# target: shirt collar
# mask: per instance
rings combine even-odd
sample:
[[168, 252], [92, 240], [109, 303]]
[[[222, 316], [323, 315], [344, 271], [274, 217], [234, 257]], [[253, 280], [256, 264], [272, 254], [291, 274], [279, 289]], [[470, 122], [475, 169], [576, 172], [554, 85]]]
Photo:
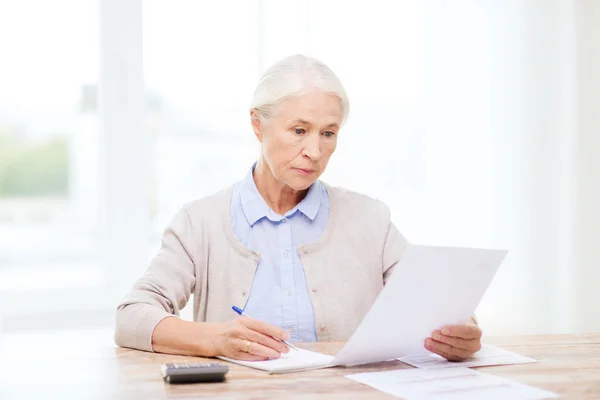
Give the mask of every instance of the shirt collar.
[[[271, 209], [258, 191], [253, 176], [253, 171], [256, 164], [254, 164], [240, 184], [240, 192], [241, 205], [245, 216], [250, 226], [254, 225], [256, 222], [265, 217], [275, 222], [279, 221], [283, 218]], [[284, 215], [288, 217], [292, 215], [297, 211], [300, 211], [312, 221], [316, 216], [320, 208], [322, 195], [321, 184], [318, 180], [311, 185], [305, 198], [295, 207]]]

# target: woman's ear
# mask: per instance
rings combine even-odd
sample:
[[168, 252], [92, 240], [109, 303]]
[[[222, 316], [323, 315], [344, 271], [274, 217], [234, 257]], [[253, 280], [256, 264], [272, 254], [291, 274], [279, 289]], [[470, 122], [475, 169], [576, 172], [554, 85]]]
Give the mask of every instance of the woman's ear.
[[257, 109], [251, 109], [250, 112], [252, 128], [258, 140], [262, 143], [263, 136], [262, 135], [262, 125], [261, 116]]

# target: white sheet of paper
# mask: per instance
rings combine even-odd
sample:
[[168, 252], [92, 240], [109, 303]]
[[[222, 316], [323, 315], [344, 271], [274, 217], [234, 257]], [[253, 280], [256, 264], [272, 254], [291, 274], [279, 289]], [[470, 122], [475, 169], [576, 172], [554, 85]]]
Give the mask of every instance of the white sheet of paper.
[[408, 369], [347, 375], [348, 378], [367, 385], [386, 393], [395, 396], [402, 397], [408, 400], [479, 400], [483, 399], [490, 400], [502, 399], [521, 400], [538, 400], [556, 398], [556, 394], [513, 381], [465, 368], [436, 369], [425, 370], [421, 369]]
[[474, 312], [482, 298], [507, 252], [503, 250], [424, 246], [410, 245], [404, 252], [391, 277], [371, 308], [347, 343], [336, 356], [334, 362], [339, 365], [350, 365], [381, 361], [416, 354], [422, 354], [424, 349], [424, 340], [435, 330], [449, 324], [464, 324]]
[[459, 362], [451, 362], [436, 354], [432, 353], [398, 358], [399, 361], [422, 369], [446, 368], [465, 367], [476, 367], [500, 365], [508, 365], [530, 363], [537, 362], [537, 360], [517, 354], [513, 352], [490, 345], [484, 345], [480, 351], [476, 353], [472, 359]]

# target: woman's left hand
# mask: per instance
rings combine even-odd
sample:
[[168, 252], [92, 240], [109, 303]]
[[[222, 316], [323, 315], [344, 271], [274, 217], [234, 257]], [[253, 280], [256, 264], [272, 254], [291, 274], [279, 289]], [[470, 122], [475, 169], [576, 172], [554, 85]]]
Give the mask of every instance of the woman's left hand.
[[482, 331], [476, 324], [467, 324], [465, 325], [452, 325], [446, 326], [439, 330], [434, 331], [431, 336], [425, 340], [425, 348], [430, 351], [435, 353], [445, 358], [450, 361], [462, 361], [471, 358], [475, 353], [481, 349], [481, 343]]

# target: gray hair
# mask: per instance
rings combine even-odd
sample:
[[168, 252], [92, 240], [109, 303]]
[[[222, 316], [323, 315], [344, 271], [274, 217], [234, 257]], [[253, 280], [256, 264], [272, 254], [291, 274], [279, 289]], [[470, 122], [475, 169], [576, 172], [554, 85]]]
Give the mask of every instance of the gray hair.
[[300, 95], [312, 89], [317, 89], [321, 91], [335, 95], [340, 99], [342, 108], [342, 123], [346, 120], [349, 110], [349, 101], [343, 85], [331, 69], [319, 60], [304, 55], [298, 54], [283, 58], [268, 68], [261, 77], [254, 93], [251, 103], [250, 108], [258, 111], [262, 118], [267, 119], [271, 118], [276, 111], [277, 107], [287, 100]]

